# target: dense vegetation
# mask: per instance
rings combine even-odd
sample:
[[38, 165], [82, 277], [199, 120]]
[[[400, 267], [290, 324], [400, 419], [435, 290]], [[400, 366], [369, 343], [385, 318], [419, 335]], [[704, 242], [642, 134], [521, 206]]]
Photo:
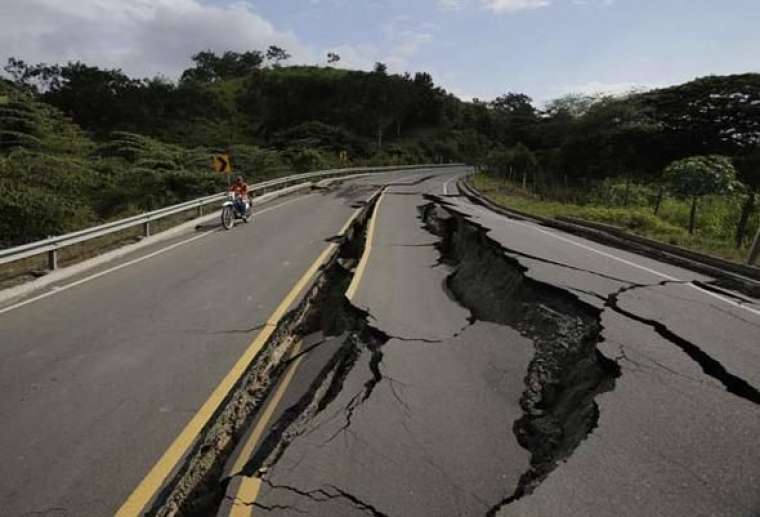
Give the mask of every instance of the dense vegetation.
[[[488, 171], [503, 182], [497, 190], [509, 196], [508, 203], [524, 203], [539, 211], [552, 214], [571, 213], [606, 222], [619, 223], [646, 234], [738, 259], [760, 223], [756, 209], [757, 194], [760, 189], [760, 74], [703, 78], [680, 86], [619, 97], [591, 97], [571, 96], [552, 102], [540, 113], [518, 99], [520, 108], [510, 107], [511, 113], [523, 113], [525, 123], [505, 131], [514, 141], [494, 148], [484, 157]], [[493, 190], [497, 183], [486, 181]]]
[[[525, 94], [508, 93], [490, 102], [464, 102], [436, 86], [428, 73], [393, 75], [379, 62], [371, 73], [332, 67], [282, 66], [288, 55], [283, 49], [272, 47], [264, 51], [214, 53], [200, 51], [178, 81], [130, 78], [122, 72], [75, 63], [63, 65], [29, 65], [15, 58], [8, 61], [0, 94], [0, 246], [26, 241], [218, 190], [225, 180], [209, 171], [210, 154], [230, 148], [235, 168], [252, 180], [289, 172], [339, 166], [338, 153], [348, 151], [349, 165], [447, 161], [463, 161], [484, 166], [502, 181], [535, 198], [587, 205], [601, 202], [596, 193], [613, 187], [617, 195], [603, 200], [627, 208], [639, 207], [659, 212], [676, 197], [690, 197], [687, 207], [695, 206], [695, 233], [705, 232], [713, 197], [719, 195], [731, 206], [730, 215], [720, 222], [722, 239], [730, 232], [742, 242], [756, 223], [754, 194], [760, 187], [760, 75], [709, 77], [675, 87], [621, 97], [571, 96], [554, 101], [539, 110]], [[714, 155], [726, 156], [732, 170], [718, 190], [684, 190], [689, 181], [664, 172], [675, 160]]]

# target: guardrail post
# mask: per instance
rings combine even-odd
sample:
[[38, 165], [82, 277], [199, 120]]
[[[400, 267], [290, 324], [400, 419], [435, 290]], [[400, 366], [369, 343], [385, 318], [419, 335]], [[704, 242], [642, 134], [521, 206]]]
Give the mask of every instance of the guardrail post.
[[58, 267], [58, 253], [56, 249], [48, 250], [48, 269], [51, 271], [55, 271]]
[[143, 223], [143, 236], [146, 237], [150, 237], [151, 234], [150, 229], [150, 223], [151, 222], [147, 221]]
[[760, 254], [760, 230], [759, 228], [754, 240], [750, 252], [747, 262], [748, 265], [754, 265], [757, 261]]
[[197, 216], [199, 217], [203, 216], [203, 205], [199, 205], [197, 208]]

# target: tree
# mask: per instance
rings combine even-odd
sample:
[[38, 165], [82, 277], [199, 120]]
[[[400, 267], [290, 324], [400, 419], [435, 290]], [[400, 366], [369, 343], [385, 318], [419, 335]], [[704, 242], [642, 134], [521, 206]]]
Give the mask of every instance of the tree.
[[600, 100], [599, 96], [578, 94], [570, 94], [565, 96], [548, 102], [545, 107], [544, 114], [549, 117], [554, 117], [563, 116], [575, 119], [579, 118], [587, 114], [591, 107]]
[[266, 52], [266, 57], [268, 61], [273, 62], [275, 66], [279, 66], [282, 62], [287, 60], [292, 56], [283, 49], [279, 47], [274, 45], [270, 45]]
[[491, 151], [486, 158], [485, 162], [489, 170], [504, 178], [512, 180], [516, 174], [522, 178], [522, 185], [523, 189], [527, 189], [527, 179], [528, 175], [535, 172], [538, 166], [538, 162], [534, 153], [522, 143], [518, 143], [517, 145], [511, 148], [497, 148]]
[[652, 108], [657, 118], [664, 126], [676, 158], [712, 153], [731, 154], [745, 151], [760, 144], [760, 74], [744, 74], [718, 77], [714, 76], [701, 78], [682, 85], [645, 93], [639, 96], [642, 103]]
[[514, 157], [512, 150], [501, 147], [491, 150], [486, 157], [485, 164], [490, 172], [502, 177], [506, 180], [509, 176], [509, 171], [512, 166]]
[[512, 93], [508, 93], [498, 97], [490, 103], [494, 109], [500, 112], [512, 114], [519, 114], [526, 115], [530, 117], [535, 114], [535, 109], [532, 104], [532, 99], [528, 96], [524, 94]]
[[337, 63], [341, 59], [339, 55], [336, 53], [332, 52], [328, 52], [327, 55], [327, 60], [328, 64], [333, 64]]
[[474, 166], [479, 169], [485, 162], [487, 150], [493, 148], [494, 144], [484, 135], [473, 129], [465, 129], [457, 132], [457, 138], [460, 157], [467, 163]]
[[747, 233], [747, 227], [751, 216], [755, 209], [757, 195], [760, 190], [760, 147], [756, 147], [754, 150], [735, 159], [736, 166], [740, 179], [747, 187], [747, 197], [743, 205], [739, 221], [737, 225], [735, 239], [736, 249], [741, 248]]
[[243, 77], [260, 68], [264, 59], [263, 53], [259, 51], [251, 51], [240, 53], [226, 50], [220, 57], [208, 49], [191, 56], [196, 66], [184, 71], [181, 78], [182, 83], [198, 82], [207, 83], [239, 77]]
[[731, 161], [728, 157], [717, 155], [691, 157], [673, 162], [665, 169], [665, 178], [670, 183], [672, 191], [678, 195], [692, 200], [689, 224], [689, 233], [694, 234], [697, 206], [698, 200], [702, 197], [708, 195], [732, 193], [742, 187], [736, 176], [736, 171]]
[[512, 157], [512, 164], [515, 171], [522, 176], [522, 188], [527, 189], [527, 179], [529, 174], [535, 174], [538, 164], [537, 160], [534, 154], [530, 149], [520, 142], [511, 149]]
[[494, 120], [495, 138], [501, 141], [506, 145], [515, 145], [519, 142], [530, 142], [530, 131], [537, 121], [537, 112], [532, 103], [532, 99], [525, 94], [513, 93], [508, 93], [498, 97], [488, 104]]
[[62, 66], [57, 65], [49, 65], [42, 63], [35, 65], [28, 65], [23, 60], [11, 57], [8, 60], [4, 70], [18, 87], [33, 93], [45, 92], [60, 87]]
[[387, 73], [387, 65], [381, 62], [376, 62], [373, 69], [373, 72], [379, 75], [386, 75]]

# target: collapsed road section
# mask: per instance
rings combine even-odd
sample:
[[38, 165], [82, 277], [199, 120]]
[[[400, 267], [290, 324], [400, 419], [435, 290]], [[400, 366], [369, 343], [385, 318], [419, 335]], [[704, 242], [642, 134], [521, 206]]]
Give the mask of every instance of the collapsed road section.
[[[691, 287], [689, 271], [673, 270], [609, 250], [526, 224], [512, 223], [454, 200], [433, 199], [422, 211], [428, 227], [441, 237], [441, 260], [454, 266], [445, 284], [451, 296], [471, 310], [474, 320], [485, 319], [523, 327], [531, 320], [529, 305], [515, 317], [502, 309], [495, 312], [488, 292], [511, 290], [515, 300], [533, 300], [560, 313], [563, 300], [578, 308], [599, 325], [595, 356], [608, 377], [587, 393], [615, 390], [594, 398], [588, 439], [568, 453], [561, 446], [553, 451], [554, 461], [535, 465], [544, 451], [532, 449], [532, 471], [522, 478], [516, 491], [489, 512], [501, 516], [580, 515], [756, 515], [758, 498], [751, 481], [757, 459], [751, 438], [758, 427], [756, 376], [747, 365], [756, 364], [756, 322], [738, 305]], [[515, 286], [509, 281], [514, 275], [495, 266], [505, 261], [524, 273]], [[530, 395], [534, 361], [528, 374], [526, 397]], [[540, 357], [542, 336], [531, 338]], [[522, 445], [521, 428], [518, 422], [514, 429]], [[541, 444], [552, 446], [551, 431]], [[665, 274], [686, 280], [661, 280]], [[719, 337], [721, 332], [733, 337], [736, 342]], [[541, 476], [541, 467], [548, 467], [549, 476]], [[582, 305], [568, 293], [577, 293]], [[551, 416], [551, 408], [538, 408]], [[571, 382], [579, 390], [584, 383]], [[533, 336], [531, 328], [520, 331]], [[524, 296], [521, 286], [529, 287]]]
[[[423, 297], [437, 300], [426, 308], [439, 315], [448, 301], [463, 315], [434, 336], [427, 324], [400, 325], [396, 315], [377, 302], [377, 283], [354, 302], [344, 295], [366, 248], [367, 211], [336, 246], [336, 251], [310, 293], [253, 368], [246, 387], [248, 402], [232, 400], [156, 513], [160, 514], [209, 515], [223, 502], [283, 513], [301, 511], [317, 515], [396, 515], [450, 486], [454, 489], [447, 504], [453, 513], [494, 515], [546, 496], [545, 490], [581, 458], [587, 458], [610, 431], [598, 422], [611, 411], [609, 403], [636, 374], [621, 376], [620, 358], [610, 359], [601, 352], [610, 350], [603, 338], [602, 313], [608, 308], [585, 303], [571, 292], [536, 279], [478, 224], [436, 198], [418, 209], [422, 225], [400, 231], [388, 225], [406, 204], [414, 211], [421, 202], [404, 197], [386, 198], [382, 235], [375, 243], [377, 260], [369, 265], [370, 277], [383, 280], [391, 298], [409, 279], [390, 276], [393, 260], [414, 271], [416, 290], [427, 285]], [[232, 472], [222, 468], [241, 432], [225, 434], [225, 426], [246, 409], [237, 429], [248, 428], [281, 374], [298, 358], [323, 354], [328, 358], [306, 376], [243, 461]], [[492, 436], [498, 433], [526, 456], [523, 464], [508, 444], [479, 447], [498, 459], [502, 472], [481, 458], [467, 462], [472, 451], [457, 436], [475, 434], [480, 416], [501, 408], [509, 415], [499, 425], [488, 424]], [[257, 478], [262, 492], [258, 498], [242, 499], [227, 490], [230, 479]], [[481, 356], [490, 335], [506, 337], [494, 344], [512, 352], [494, 354], [486, 370], [461, 354]], [[499, 392], [514, 394], [514, 413], [483, 398]], [[513, 353], [520, 348], [528, 351], [528, 360], [506, 374]], [[401, 328], [414, 332], [415, 340], [396, 337]], [[478, 480], [491, 478], [499, 490], [488, 489]], [[593, 433], [595, 447], [579, 447]], [[470, 326], [456, 333], [470, 312]], [[303, 343], [304, 352], [291, 352], [296, 342]], [[424, 310], [411, 312], [416, 318], [429, 317]], [[437, 420], [442, 408], [449, 421]], [[515, 475], [501, 475], [513, 468]]]
[[521, 399], [524, 416], [515, 422], [513, 430], [518, 442], [531, 453], [531, 469], [523, 475], [513, 493], [491, 508], [488, 514], [493, 515], [503, 506], [531, 493], [560, 461], [566, 460], [597, 425], [599, 410], [594, 398], [599, 394], [613, 389], [621, 370], [616, 362], [603, 356], [596, 346], [601, 340], [600, 310], [584, 303], [567, 291], [529, 279], [525, 274], [526, 268], [515, 259], [506, 255], [499, 244], [487, 237], [487, 231], [453, 211], [448, 211], [435, 201], [420, 208], [421, 218], [428, 231], [440, 237], [439, 250], [442, 262], [453, 269], [444, 287], [454, 299], [471, 312], [471, 322], [488, 321], [512, 327], [531, 340], [536, 350], [525, 378], [526, 387]]
[[[349, 345], [330, 362], [333, 367], [341, 369], [351, 362], [353, 344], [362, 342], [372, 347], [384, 338], [364, 324], [366, 317], [357, 309], [353, 309], [343, 295], [364, 248], [368, 219], [379, 196], [375, 195], [356, 213], [348, 227], [331, 241], [332, 252], [302, 300], [283, 317], [246, 373], [216, 413], [173, 478], [155, 499], [146, 514], [159, 516], [182, 515], [212, 515], [224, 494], [223, 467], [247, 427], [256, 416], [268, 394], [274, 387], [285, 369], [295, 358], [289, 355], [290, 350], [307, 336], [319, 333], [325, 336], [345, 335]], [[305, 354], [322, 344], [318, 341], [301, 353]]]
[[[230, 471], [185, 503], [183, 514], [202, 515], [221, 502], [268, 511], [313, 513], [317, 515], [396, 514], [399, 507], [387, 500], [398, 488], [383, 496], [366, 485], [323, 470], [321, 463], [302, 465], [304, 448], [315, 447], [341, 465], [334, 470], [360, 468], [389, 473], [386, 469], [395, 462], [392, 457], [374, 456], [370, 466], [349, 451], [355, 446], [366, 449], [384, 448], [386, 440], [413, 443], [414, 459], [427, 435], [417, 433], [415, 420], [425, 414], [413, 407], [409, 391], [415, 385], [430, 384], [431, 378], [420, 368], [411, 382], [395, 379], [398, 369], [384, 363], [387, 346], [393, 341], [394, 361], [423, 347], [432, 360], [423, 363], [434, 367], [455, 349], [479, 350], [470, 333], [445, 344], [439, 340], [419, 338], [411, 340], [392, 336], [372, 325], [377, 323], [372, 315], [358, 308], [345, 296], [355, 263], [365, 245], [362, 239], [346, 239], [336, 260], [325, 270], [323, 283], [293, 333], [294, 338], [314, 343], [311, 350], [332, 345], [330, 359], [308, 380], [308, 385], [267, 430], [258, 445], [237, 470]], [[571, 294], [528, 279], [520, 265], [510, 260], [476, 227], [432, 204], [421, 209], [424, 226], [439, 237], [441, 262], [452, 269], [445, 286], [449, 296], [472, 313], [471, 326], [490, 321], [526, 338], [504, 344], [505, 351], [521, 342], [531, 360], [515, 373], [513, 387], [505, 396], [518, 400], [522, 409], [492, 433], [508, 433], [505, 440], [530, 452], [523, 476], [517, 475], [485, 500], [477, 487], [457, 485], [455, 489], [468, 494], [458, 501], [456, 512], [494, 514], [500, 507], [531, 492], [559, 462], [567, 458], [595, 427], [600, 412], [593, 398], [612, 388], [619, 371], [615, 362], [605, 358], [596, 348], [600, 335], [599, 311], [578, 301]], [[258, 478], [269, 495], [262, 499], [244, 497], [238, 490], [226, 491], [230, 479]], [[377, 443], [366, 437], [367, 420], [382, 422]], [[305, 483], [294, 470], [323, 472], [321, 477]], [[390, 399], [406, 423], [395, 429]], [[464, 426], [472, 425], [451, 410], [450, 418]], [[443, 460], [429, 455], [423, 460], [434, 466]], [[509, 354], [503, 354], [499, 361], [510, 361]], [[381, 401], [374, 400], [382, 385]], [[381, 485], [393, 483], [383, 478]]]

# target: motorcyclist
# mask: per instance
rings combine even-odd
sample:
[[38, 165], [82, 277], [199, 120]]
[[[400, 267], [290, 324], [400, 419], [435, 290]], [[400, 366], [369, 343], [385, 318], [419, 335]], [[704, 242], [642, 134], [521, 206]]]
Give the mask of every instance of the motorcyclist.
[[235, 198], [234, 202], [236, 211], [244, 217], [247, 212], [250, 201], [249, 198], [249, 188], [242, 176], [237, 176], [235, 180], [230, 187], [229, 191], [235, 193]]

